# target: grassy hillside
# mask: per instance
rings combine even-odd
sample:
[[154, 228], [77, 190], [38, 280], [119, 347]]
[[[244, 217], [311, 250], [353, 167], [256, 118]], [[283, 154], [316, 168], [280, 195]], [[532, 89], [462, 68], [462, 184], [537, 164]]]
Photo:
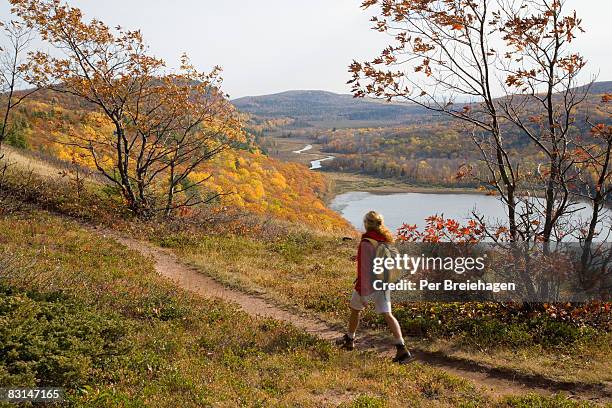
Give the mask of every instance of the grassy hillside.
[[[518, 306], [481, 303], [429, 303], [425, 302], [403, 303], [394, 302], [394, 312], [407, 335], [411, 336], [411, 344], [422, 348], [500, 367], [511, 368], [523, 373], [541, 375], [554, 380], [594, 383], [612, 382], [610, 361], [612, 340], [610, 332], [610, 308], [595, 309], [587, 313], [577, 304], [566, 309], [527, 313]], [[305, 312], [318, 315], [329, 321], [344, 323], [348, 312], [348, 305], [355, 275], [355, 265], [352, 259], [356, 252], [356, 243], [329, 237], [320, 237], [298, 232], [289, 233], [282, 238], [264, 241], [239, 236], [207, 237], [193, 232], [155, 238], [160, 245], [172, 248], [183, 258], [207, 274], [229, 285], [248, 291], [257, 291], [278, 302]], [[386, 329], [383, 319], [369, 308], [363, 317], [363, 326]], [[231, 268], [225, 266], [226, 259], [231, 259]]]
[[0, 313], [3, 320], [11, 321], [11, 330], [0, 330], [4, 352], [0, 358], [0, 381], [1, 385], [38, 386], [66, 386], [73, 406], [202, 406], [216, 404], [222, 406], [320, 406], [325, 405], [386, 406], [455, 406], [476, 401], [488, 404], [469, 384], [424, 366], [399, 367], [361, 354], [345, 354], [289, 326], [265, 319], [253, 320], [229, 304], [195, 297], [175, 287], [155, 274], [150, 261], [108, 239], [98, 237], [70, 222], [41, 212], [30, 212], [0, 218], [1, 236], [12, 238], [4, 241], [0, 255], [2, 262], [2, 283], [0, 293]]
[[[28, 179], [17, 173], [15, 178], [4, 183], [5, 197], [1, 208], [11, 208], [11, 202], [17, 199], [54, 212], [66, 214], [128, 232], [173, 250], [181, 259], [229, 286], [263, 295], [284, 307], [289, 307], [303, 313], [320, 316], [331, 322], [343, 322], [346, 317], [348, 300], [355, 272], [352, 257], [355, 253], [355, 241], [344, 241], [339, 235], [318, 232], [295, 225], [268, 219], [221, 214], [203, 219], [188, 217], [165, 223], [130, 221], [128, 214], [122, 216], [121, 205], [93, 184], [79, 194], [67, 179], [53, 180]], [[554, 380], [594, 383], [610, 382], [610, 309], [582, 313], [579, 308], [563, 308], [563, 312], [526, 314], [519, 308], [515, 309], [492, 304], [447, 304], [408, 303], [395, 305], [394, 310], [413, 346], [499, 367], [513, 369], [523, 373], [541, 375]], [[370, 310], [364, 316], [364, 327], [385, 328], [382, 320]]]
[[[254, 275], [265, 276], [284, 264], [291, 272], [299, 269], [305, 260], [322, 251], [339, 249], [332, 239], [297, 230], [267, 229], [263, 239], [219, 225], [224, 232], [192, 228], [193, 242], [187, 232], [172, 232], [175, 226], [136, 223], [120, 218], [100, 201], [95, 209], [91, 200], [79, 202], [71, 194], [56, 193], [70, 190], [64, 179], [28, 194], [3, 199], [0, 217], [0, 320], [12, 322], [0, 328], [0, 385], [67, 387], [68, 406], [88, 407], [197, 406], [406, 407], [592, 407], [592, 403], [577, 403], [563, 397], [524, 396], [492, 400], [466, 381], [419, 363], [400, 367], [366, 353], [345, 353], [286, 324], [268, 319], [255, 319], [220, 300], [205, 299], [186, 293], [155, 273], [151, 261], [94, 231], [84, 229], [74, 221], [35, 208], [42, 205], [53, 210], [103, 221], [103, 212], [110, 218], [105, 223], [160, 242], [166, 246], [197, 245], [215, 263], [208, 265], [230, 275], [243, 272], [242, 254], [248, 254]], [[325, 276], [330, 266], [316, 266], [305, 274]], [[311, 279], [312, 287], [320, 290], [316, 279]], [[296, 299], [305, 296], [296, 290]]]

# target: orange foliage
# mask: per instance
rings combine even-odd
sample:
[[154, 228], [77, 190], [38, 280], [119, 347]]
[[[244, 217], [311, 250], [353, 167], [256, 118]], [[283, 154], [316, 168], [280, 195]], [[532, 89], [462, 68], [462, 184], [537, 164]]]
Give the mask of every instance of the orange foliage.
[[469, 220], [466, 225], [462, 225], [454, 219], [446, 219], [442, 216], [434, 215], [426, 218], [426, 226], [420, 232], [416, 225], [403, 224], [397, 231], [397, 237], [399, 241], [418, 242], [428, 242], [433, 243], [442, 242], [465, 243], [476, 243], [481, 241], [484, 237], [485, 230], [483, 225], [474, 220]]

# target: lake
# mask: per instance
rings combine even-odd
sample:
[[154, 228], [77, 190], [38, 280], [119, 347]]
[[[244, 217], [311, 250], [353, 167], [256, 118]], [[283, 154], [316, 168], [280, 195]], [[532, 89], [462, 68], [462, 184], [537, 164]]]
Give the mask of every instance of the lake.
[[[485, 214], [488, 222], [502, 221], [506, 223], [506, 214], [505, 209], [498, 197], [481, 194], [457, 193], [406, 193], [378, 194], [367, 192], [349, 192], [336, 196], [332, 201], [329, 207], [339, 213], [359, 230], [363, 229], [363, 217], [369, 210], [375, 210], [384, 216], [386, 224], [393, 232], [404, 223], [415, 224], [420, 227], [425, 226], [425, 218], [436, 214], [462, 221], [467, 220], [473, 210], [477, 210], [479, 214]], [[582, 204], [583, 209], [576, 214], [583, 219], [590, 219], [590, 207], [586, 204]], [[608, 210], [608, 221], [610, 213]]]

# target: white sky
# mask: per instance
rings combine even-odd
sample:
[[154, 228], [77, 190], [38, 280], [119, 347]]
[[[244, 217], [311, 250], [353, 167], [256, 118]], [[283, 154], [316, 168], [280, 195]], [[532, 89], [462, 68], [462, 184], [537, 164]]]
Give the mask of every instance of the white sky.
[[[375, 57], [388, 41], [385, 35], [371, 30], [369, 20], [372, 10], [365, 12], [360, 8], [361, 0], [174, 0], [73, 0], [68, 3], [82, 9], [87, 17], [95, 17], [112, 26], [121, 25], [130, 29], [140, 29], [154, 54], [165, 59], [169, 65], [174, 65], [183, 52], [187, 52], [200, 70], [208, 70], [214, 65], [221, 65], [224, 70], [224, 90], [234, 97], [273, 93], [293, 89], [319, 89], [348, 94], [349, 89], [345, 82], [350, 78], [346, 68], [352, 59], [363, 60]], [[576, 9], [587, 32], [576, 41], [575, 46], [589, 61], [587, 74], [599, 74], [598, 80], [612, 80], [612, 37], [609, 27], [612, 14], [612, 0], [568, 0], [567, 7]], [[0, 18], [5, 20], [10, 18], [8, 1], [0, 4]]]

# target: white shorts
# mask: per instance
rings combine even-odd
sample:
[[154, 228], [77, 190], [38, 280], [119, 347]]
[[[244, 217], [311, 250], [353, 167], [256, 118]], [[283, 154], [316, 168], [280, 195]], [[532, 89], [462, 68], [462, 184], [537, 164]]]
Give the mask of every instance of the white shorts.
[[353, 290], [350, 303], [350, 307], [355, 310], [363, 310], [367, 304], [371, 301], [373, 301], [375, 305], [375, 309], [376, 313], [391, 313], [391, 308], [390, 295], [389, 291], [376, 291], [371, 294], [367, 296], [362, 296], [355, 290]]

